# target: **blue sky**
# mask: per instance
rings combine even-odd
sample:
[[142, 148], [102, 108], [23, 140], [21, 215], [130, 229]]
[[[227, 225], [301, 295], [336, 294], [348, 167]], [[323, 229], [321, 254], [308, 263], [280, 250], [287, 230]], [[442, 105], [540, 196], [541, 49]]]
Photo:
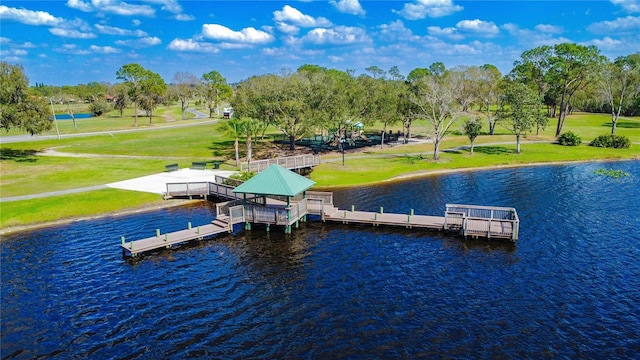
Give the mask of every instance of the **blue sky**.
[[361, 74], [366, 67], [374, 65], [386, 70], [396, 65], [405, 76], [413, 69], [439, 61], [447, 67], [493, 64], [506, 74], [524, 51], [539, 46], [567, 42], [596, 46], [610, 59], [640, 51], [640, 0], [580, 1], [490, 1], [420, 0], [378, 1], [354, 0], [307, 1], [117, 0], [67, 0], [27, 1], [1, 0], [0, 5], [0, 59], [23, 66], [31, 84], [72, 85], [94, 81], [118, 82], [114, 73], [124, 64], [137, 63], [160, 74], [169, 84], [177, 72], [188, 71], [199, 77], [212, 70], [218, 71], [230, 82], [240, 81], [250, 76], [278, 72], [282, 69], [296, 70], [302, 64], [314, 64], [341, 70], [352, 69]]

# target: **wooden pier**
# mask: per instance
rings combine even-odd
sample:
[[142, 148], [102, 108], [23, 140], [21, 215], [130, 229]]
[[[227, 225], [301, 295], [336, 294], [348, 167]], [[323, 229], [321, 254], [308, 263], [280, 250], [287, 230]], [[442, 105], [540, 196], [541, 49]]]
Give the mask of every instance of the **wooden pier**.
[[164, 248], [171, 248], [172, 246], [188, 242], [194, 240], [200, 240], [217, 234], [233, 232], [233, 224], [245, 223], [243, 206], [229, 206], [230, 203], [216, 204], [217, 209], [216, 211], [217, 215], [215, 220], [210, 223], [192, 227], [190, 223], [187, 229], [174, 232], [161, 234], [159, 228], [154, 236], [134, 241], [127, 242], [123, 236], [121, 246], [124, 255], [129, 255], [134, 257], [141, 253]]
[[246, 172], [246, 171], [255, 172], [260, 172], [272, 165], [276, 164], [290, 170], [296, 170], [300, 169], [311, 168], [320, 164], [320, 155], [299, 155], [297, 156], [284, 157], [278, 158], [254, 161], [249, 164], [241, 164], [241, 171]]
[[[519, 219], [515, 208], [452, 204], [446, 204], [444, 217], [415, 214], [413, 210], [406, 214], [384, 212], [382, 206], [378, 212], [366, 211], [356, 211], [353, 205], [350, 210], [339, 209], [333, 205], [333, 193], [306, 190], [309, 186], [286, 195], [268, 195], [259, 187], [250, 187], [240, 181], [216, 176], [215, 182], [179, 183], [168, 183], [166, 197], [187, 196], [197, 196], [229, 201], [216, 204], [216, 218], [212, 223], [193, 227], [189, 224], [189, 229], [163, 234], [157, 229], [155, 236], [140, 240], [127, 242], [122, 237], [123, 254], [134, 256], [143, 252], [164, 248], [226, 232], [232, 232], [234, 224], [244, 223], [246, 230], [251, 230], [252, 224], [263, 224], [269, 232], [271, 226], [282, 226], [288, 234], [310, 215], [319, 216], [322, 221], [338, 222], [344, 224], [369, 224], [373, 226], [391, 226], [453, 232], [465, 237], [496, 239], [505, 239], [514, 242], [518, 240], [519, 230]], [[278, 174], [293, 174], [285, 169], [272, 169], [255, 176], [268, 180], [275, 177], [270, 172]], [[264, 187], [259, 178], [254, 183]], [[307, 182], [310, 180], [294, 174]], [[295, 176], [291, 182], [296, 182]], [[270, 194], [282, 194], [276, 192]]]

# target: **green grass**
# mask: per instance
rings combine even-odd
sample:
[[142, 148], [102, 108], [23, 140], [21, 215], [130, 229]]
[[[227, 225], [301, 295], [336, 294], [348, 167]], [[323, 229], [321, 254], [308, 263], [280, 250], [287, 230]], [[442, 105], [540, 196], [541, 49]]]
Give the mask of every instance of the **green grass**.
[[[166, 164], [177, 163], [182, 167], [188, 167], [195, 161], [224, 160], [223, 168], [234, 169], [233, 139], [221, 134], [217, 124], [200, 124], [195, 126], [176, 128], [161, 128], [150, 131], [119, 133], [55, 140], [2, 144], [0, 191], [2, 198], [98, 185], [161, 172]], [[373, 147], [363, 152], [347, 155], [344, 168], [339, 153], [323, 154], [323, 160], [333, 160], [316, 168], [311, 175], [318, 187], [354, 186], [382, 181], [403, 175], [445, 170], [564, 161], [580, 161], [602, 159], [640, 159], [640, 117], [619, 122], [617, 133], [628, 136], [634, 143], [630, 149], [609, 149], [593, 148], [584, 144], [577, 147], [565, 147], [549, 143], [555, 140], [555, 120], [551, 121], [548, 127], [538, 136], [530, 135], [523, 139], [522, 154], [515, 154], [514, 136], [498, 125], [495, 136], [482, 135], [476, 139], [477, 148], [472, 156], [468, 151], [440, 152], [440, 161], [432, 162], [433, 144], [421, 144], [380, 148]], [[4, 203], [0, 204], [1, 226], [3, 228], [129, 209], [163, 202], [158, 195], [110, 189], [47, 198]], [[571, 130], [587, 142], [599, 135], [610, 133], [610, 117], [605, 114], [578, 114], [567, 117], [563, 132]], [[101, 131], [121, 128], [132, 129], [133, 117], [108, 117], [103, 119], [93, 119], [79, 124], [79, 131]], [[104, 157], [48, 157], [35, 154], [46, 149], [54, 149], [60, 152], [99, 155]], [[468, 145], [466, 136], [453, 134], [441, 143], [441, 150]], [[180, 119], [179, 106], [156, 111], [159, 118], [169, 115]], [[426, 135], [427, 121], [415, 121], [413, 128], [413, 135]], [[269, 144], [270, 140], [254, 142], [254, 151]], [[141, 128], [149, 120], [142, 117], [138, 120]], [[400, 124], [387, 128], [395, 132], [401, 129]], [[172, 123], [198, 122], [198, 120], [179, 120]], [[531, 140], [542, 141], [547, 143], [526, 143]], [[375, 125], [366, 130], [376, 130]], [[278, 133], [271, 129], [268, 134]], [[242, 154], [245, 147], [241, 142]]]
[[572, 161], [585, 161], [597, 159], [640, 159], [640, 148], [636, 147], [629, 149], [602, 149], [583, 145], [576, 147], [564, 147], [556, 144], [542, 143], [522, 145], [520, 154], [516, 153], [515, 145], [500, 145], [476, 147], [473, 155], [466, 150], [450, 152], [441, 152], [438, 161], [432, 161], [432, 146], [424, 145], [422, 152], [407, 153], [403, 155], [395, 155], [387, 154], [383, 157], [377, 156], [362, 158], [347, 159], [343, 167], [340, 158], [335, 158], [334, 162], [322, 164], [314, 169], [310, 178], [315, 181], [317, 186], [323, 188], [370, 184], [390, 179], [401, 175], [414, 174], [430, 171], [477, 168], [497, 166]]
[[0, 220], [0, 227], [4, 228], [52, 222], [71, 218], [88, 217], [113, 212], [133, 209], [155, 205], [162, 205], [164, 201], [160, 195], [155, 194], [113, 189], [106, 189], [83, 193], [11, 202], [5, 202], [1, 203]]

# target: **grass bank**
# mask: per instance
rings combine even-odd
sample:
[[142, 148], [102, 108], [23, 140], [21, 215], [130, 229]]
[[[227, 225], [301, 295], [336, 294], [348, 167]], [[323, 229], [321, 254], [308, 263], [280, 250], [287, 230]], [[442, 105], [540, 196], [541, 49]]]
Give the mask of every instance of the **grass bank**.
[[[223, 169], [234, 169], [233, 140], [220, 132], [216, 124], [204, 123], [195, 126], [126, 133], [103, 134], [84, 137], [5, 144], [2, 145], [0, 191], [2, 198], [99, 185], [162, 172], [165, 164], [176, 163], [185, 168], [195, 161], [224, 160]], [[315, 169], [311, 175], [319, 188], [354, 186], [379, 182], [395, 178], [449, 170], [521, 165], [525, 164], [612, 159], [640, 159], [640, 118], [623, 119], [617, 133], [628, 136], [636, 144], [630, 149], [622, 150], [593, 148], [583, 144], [577, 147], [563, 147], [551, 143], [556, 125], [552, 122], [539, 136], [528, 136], [522, 146], [522, 154], [515, 154], [514, 136], [499, 127], [495, 135], [481, 135], [476, 141], [477, 146], [473, 155], [466, 150], [442, 151], [438, 162], [431, 160], [434, 145], [426, 143], [381, 148], [372, 147], [362, 152], [346, 154], [344, 167], [341, 154], [335, 153], [323, 154], [324, 163]], [[30, 225], [117, 212], [137, 210], [146, 206], [154, 208], [166, 204], [159, 195], [110, 189], [76, 194], [0, 203], [0, 230], [4, 232]], [[610, 117], [605, 114], [576, 114], [568, 117], [564, 131], [573, 131], [587, 141], [610, 131]], [[441, 149], [450, 149], [469, 144], [465, 136], [453, 134], [442, 143]], [[254, 154], [270, 155], [271, 140], [254, 141]], [[419, 120], [414, 127], [414, 134], [423, 136], [428, 126]], [[53, 149], [67, 155], [54, 157], [41, 155], [40, 152]], [[241, 143], [241, 157], [246, 150]], [[128, 124], [123, 126], [132, 127], [132, 118]]]

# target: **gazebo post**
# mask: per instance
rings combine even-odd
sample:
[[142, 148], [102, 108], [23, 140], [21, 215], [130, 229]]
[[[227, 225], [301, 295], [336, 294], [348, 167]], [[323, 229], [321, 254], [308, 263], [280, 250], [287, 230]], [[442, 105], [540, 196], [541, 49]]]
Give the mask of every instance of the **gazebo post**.
[[[247, 219], [245, 222], [245, 229], [246, 231], [250, 231], [251, 229], [251, 225], [249, 221]], [[243, 205], [245, 208], [245, 213], [246, 211], [247, 200], [246, 198], [247, 194], [245, 193], [243, 193]]]

